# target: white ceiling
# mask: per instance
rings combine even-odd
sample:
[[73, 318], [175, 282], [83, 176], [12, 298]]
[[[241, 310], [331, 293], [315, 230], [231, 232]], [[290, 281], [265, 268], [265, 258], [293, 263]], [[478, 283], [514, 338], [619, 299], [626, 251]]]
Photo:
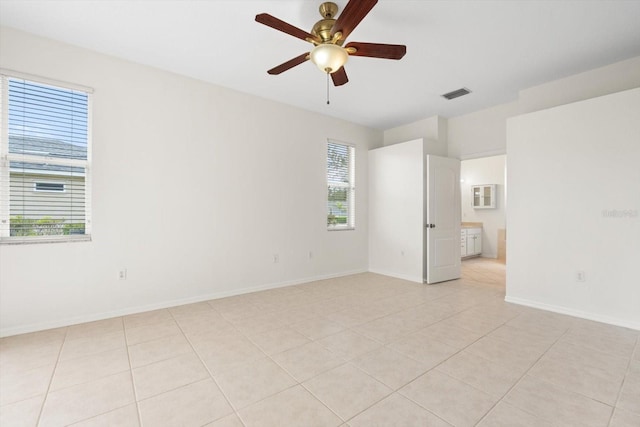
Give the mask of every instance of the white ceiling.
[[[457, 1], [381, 0], [347, 40], [407, 45], [407, 55], [399, 61], [352, 57], [346, 65], [350, 83], [338, 88], [331, 87], [331, 104], [326, 106], [326, 77], [309, 61], [278, 76], [269, 76], [265, 71], [310, 49], [310, 44], [254, 22], [255, 14], [266, 12], [307, 31], [320, 19], [317, 9], [321, 1], [297, 0], [199, 0], [101, 0], [0, 0], [0, 24], [199, 79], [259, 96], [380, 129], [386, 129], [434, 115], [452, 117], [516, 99], [519, 90], [583, 71], [640, 55], [640, 1]], [[474, 93], [452, 101], [445, 100], [439, 95], [462, 87], [470, 88]], [[348, 0], [334, 0], [342, 9]]]

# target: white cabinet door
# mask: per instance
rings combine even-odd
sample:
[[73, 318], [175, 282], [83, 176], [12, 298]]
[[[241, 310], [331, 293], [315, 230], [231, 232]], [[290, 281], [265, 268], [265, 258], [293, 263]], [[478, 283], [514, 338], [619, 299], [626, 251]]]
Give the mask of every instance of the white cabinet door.
[[461, 257], [463, 257], [467, 256], [467, 237], [466, 230], [462, 228], [461, 233], [461, 239], [460, 243], [461, 247]]
[[496, 207], [496, 184], [489, 184], [487, 185], [479, 185], [471, 187], [472, 195], [472, 205], [474, 209], [490, 209]]
[[480, 230], [476, 235], [476, 238], [474, 242], [474, 253], [480, 255], [481, 255], [482, 251], [482, 234]]
[[481, 229], [466, 229], [466, 256], [480, 255], [482, 251], [482, 238]]

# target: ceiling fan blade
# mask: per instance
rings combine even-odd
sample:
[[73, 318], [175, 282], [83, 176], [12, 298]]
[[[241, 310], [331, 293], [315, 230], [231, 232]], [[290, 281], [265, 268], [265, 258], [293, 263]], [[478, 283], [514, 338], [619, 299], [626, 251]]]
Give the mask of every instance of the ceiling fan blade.
[[271, 15], [264, 13], [256, 15], [255, 21], [280, 31], [298, 38], [307, 41], [307, 39], [317, 40], [317, 38], [311, 34]]
[[344, 47], [347, 48], [355, 48], [356, 52], [348, 54], [351, 56], [359, 56], [379, 58], [400, 60], [406, 53], [406, 46], [404, 45], [383, 44], [373, 43], [351, 42]]
[[294, 67], [301, 64], [309, 59], [309, 53], [305, 52], [299, 56], [292, 59], [269, 70], [268, 69], [268, 74], [277, 75]]
[[338, 71], [337, 71], [331, 74], [331, 77], [335, 86], [340, 86], [345, 84], [349, 81], [345, 70], [343, 65]]
[[342, 33], [342, 40], [346, 39], [349, 35], [372, 9], [376, 5], [378, 0], [350, 0], [344, 8], [342, 12], [337, 19], [331, 31], [331, 36], [338, 32]]

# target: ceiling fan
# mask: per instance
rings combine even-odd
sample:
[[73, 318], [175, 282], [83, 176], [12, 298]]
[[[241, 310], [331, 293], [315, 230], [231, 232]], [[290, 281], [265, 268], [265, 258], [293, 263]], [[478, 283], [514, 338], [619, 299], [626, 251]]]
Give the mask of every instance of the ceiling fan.
[[279, 74], [305, 62], [310, 59], [320, 70], [330, 75], [335, 86], [341, 86], [348, 82], [348, 78], [344, 66], [350, 56], [358, 56], [399, 60], [406, 54], [406, 46], [401, 45], [355, 42], [351, 42], [344, 46], [345, 40], [376, 4], [378, 0], [350, 0], [336, 20], [334, 17], [338, 11], [338, 6], [332, 2], [325, 2], [320, 5], [319, 11], [323, 19], [319, 20], [313, 27], [311, 32], [307, 32], [277, 18], [265, 13], [256, 15], [255, 21], [313, 44], [313, 49], [275, 67], [267, 71], [272, 75]]

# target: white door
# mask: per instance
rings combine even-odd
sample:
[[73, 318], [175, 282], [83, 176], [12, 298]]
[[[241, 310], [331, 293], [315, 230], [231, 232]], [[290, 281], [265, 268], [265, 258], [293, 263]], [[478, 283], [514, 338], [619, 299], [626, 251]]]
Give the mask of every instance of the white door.
[[427, 155], [426, 159], [425, 212], [425, 249], [424, 274], [426, 283], [430, 284], [460, 278], [461, 261], [460, 234], [461, 199], [460, 192], [460, 161], [456, 159]]

